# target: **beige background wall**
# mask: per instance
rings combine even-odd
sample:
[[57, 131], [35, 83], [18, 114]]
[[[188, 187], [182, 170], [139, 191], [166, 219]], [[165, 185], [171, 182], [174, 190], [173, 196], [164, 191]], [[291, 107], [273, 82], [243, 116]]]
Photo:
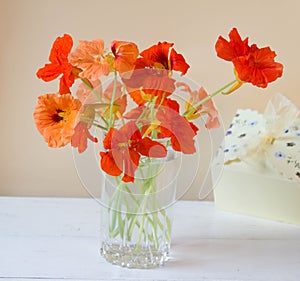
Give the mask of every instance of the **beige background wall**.
[[[231, 64], [217, 59], [214, 49], [215, 42], [219, 34], [226, 36], [229, 30], [235, 25], [243, 36], [249, 36], [252, 43], [256, 43], [260, 46], [270, 45], [278, 53], [278, 58], [285, 66], [284, 76], [264, 90], [245, 85], [238, 93], [227, 97], [221, 96], [215, 100], [225, 125], [228, 125], [237, 108], [254, 108], [262, 111], [268, 99], [277, 91], [286, 95], [300, 108], [299, 88], [300, 42], [300, 5], [298, 0], [275, 1], [271, 0], [254, 0], [250, 1], [234, 0], [221, 1], [207, 0], [164, 1], [160, 0], [135, 1], [69, 0], [0, 0], [0, 32], [1, 36], [0, 53], [0, 116], [1, 120], [0, 171], [0, 195], [33, 196], [87, 196], [85, 189], [81, 185], [74, 167], [71, 148], [67, 148], [56, 150], [48, 148], [36, 130], [33, 121], [32, 114], [38, 95], [55, 91], [57, 87], [56, 82], [46, 84], [34, 77], [36, 70], [46, 62], [53, 39], [65, 33], [71, 34], [75, 40], [103, 38], [107, 44], [113, 39], [133, 41], [139, 45], [141, 50], [161, 40], [175, 42], [176, 49], [183, 54], [191, 66], [189, 77], [203, 85], [211, 92], [220, 86], [233, 79]], [[206, 173], [210, 156], [207, 147], [207, 140], [204, 133], [200, 140], [201, 154], [201, 166], [197, 176], [185, 198], [197, 198], [202, 179]], [[188, 180], [183, 177], [180, 182]]]

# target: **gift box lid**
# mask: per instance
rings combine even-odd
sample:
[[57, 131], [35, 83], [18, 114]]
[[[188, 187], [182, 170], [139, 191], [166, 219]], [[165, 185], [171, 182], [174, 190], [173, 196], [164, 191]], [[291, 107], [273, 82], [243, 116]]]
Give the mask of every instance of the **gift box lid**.
[[224, 164], [229, 165], [233, 163], [243, 162], [257, 170], [266, 173], [275, 173], [281, 177], [291, 180], [300, 182], [300, 119], [298, 119], [299, 111], [296, 106], [283, 95], [277, 93], [269, 102], [263, 114], [256, 111], [248, 109], [244, 110], [240, 109], [237, 111], [222, 143], [216, 157], [213, 162], [214, 169], [220, 169]]

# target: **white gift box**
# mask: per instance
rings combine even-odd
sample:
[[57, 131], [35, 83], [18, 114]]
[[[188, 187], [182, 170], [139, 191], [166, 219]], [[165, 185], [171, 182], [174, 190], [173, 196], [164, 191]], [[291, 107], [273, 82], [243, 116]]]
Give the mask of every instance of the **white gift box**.
[[278, 221], [295, 224], [300, 226], [300, 183], [286, 179], [275, 174], [260, 172], [250, 167], [243, 163], [234, 163], [224, 167], [221, 176], [214, 187], [214, 197], [217, 208], [224, 210]]
[[300, 121], [297, 117], [299, 112], [297, 108], [282, 95], [277, 95], [270, 101], [264, 114], [249, 110], [238, 110], [212, 165], [212, 174], [214, 186], [214, 194], [216, 207], [224, 210], [299, 225], [300, 225]]

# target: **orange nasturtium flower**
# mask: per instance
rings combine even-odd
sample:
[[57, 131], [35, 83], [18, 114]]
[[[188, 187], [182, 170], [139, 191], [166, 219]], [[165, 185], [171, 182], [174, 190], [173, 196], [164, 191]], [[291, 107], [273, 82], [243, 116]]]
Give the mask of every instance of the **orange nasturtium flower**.
[[66, 94], [62, 95], [56, 94], [46, 94], [38, 97], [38, 104], [35, 109], [34, 114], [34, 119], [38, 130], [44, 138], [44, 139], [48, 144], [49, 147], [58, 148], [64, 146], [70, 142], [72, 137], [74, 133], [74, 129], [76, 125], [77, 119], [81, 106], [81, 102], [77, 99], [73, 98], [71, 94]]
[[114, 62], [114, 66], [115, 70], [119, 72], [121, 76], [125, 78], [129, 78], [131, 75], [131, 70], [133, 70], [136, 61], [139, 54], [139, 51], [137, 45], [131, 42], [119, 41], [112, 41], [111, 46], [112, 53], [113, 53], [115, 57]]
[[123, 126], [119, 130], [112, 128], [109, 131], [103, 142], [105, 148], [108, 152], [100, 152], [101, 157], [101, 161], [100, 163], [103, 170], [108, 174], [114, 176], [119, 176], [123, 173], [122, 181], [126, 182], [134, 182], [134, 174], [138, 166], [141, 155], [150, 157], [161, 158], [167, 156], [167, 151], [165, 147], [158, 142], [154, 141], [147, 137], [142, 137], [141, 133], [136, 125], [134, 121], [130, 121]]
[[155, 97], [157, 97], [156, 103], [159, 104], [162, 99], [172, 94], [175, 89], [175, 80], [171, 78], [172, 74], [172, 71], [179, 71], [183, 76], [187, 71], [189, 67], [182, 55], [176, 52], [173, 47], [174, 43], [160, 42], [157, 44], [147, 49], [140, 53], [141, 58], [138, 58], [135, 64], [135, 68], [131, 78], [124, 81], [131, 96], [138, 105], [142, 105], [150, 101]]
[[107, 76], [110, 71], [110, 62], [109, 57], [104, 56], [105, 51], [104, 46], [104, 42], [101, 38], [96, 40], [90, 41], [80, 40], [78, 45], [74, 51], [70, 54], [69, 58], [71, 63], [75, 66], [83, 69], [83, 71], [79, 73], [79, 77], [86, 78], [92, 80], [97, 80], [103, 75]]
[[59, 93], [62, 94], [70, 93], [69, 88], [73, 85], [75, 77], [75, 73], [79, 70], [75, 68], [69, 63], [68, 57], [73, 45], [73, 41], [70, 35], [64, 33], [63, 37], [58, 37], [53, 44], [50, 54], [49, 59], [50, 63], [41, 68], [37, 72], [37, 77], [47, 82], [51, 81], [57, 78], [62, 74], [60, 81], [60, 86]]
[[[269, 48], [271, 47], [258, 48], [256, 44], [254, 44], [249, 47], [248, 42], [248, 38], [242, 40], [236, 28], [233, 28], [229, 34], [229, 41], [220, 36], [217, 41], [215, 47], [218, 56], [224, 60], [231, 61], [234, 65], [236, 74], [239, 81], [236, 83], [249, 82], [256, 86], [264, 88], [271, 82], [282, 76], [283, 68], [283, 64], [273, 61], [277, 54]], [[236, 88], [235, 84], [232, 88]]]
[[189, 112], [185, 117], [189, 120], [195, 119], [203, 115], [208, 115], [208, 118], [205, 125], [207, 129], [218, 128], [220, 125], [218, 118], [218, 112], [215, 107], [212, 99], [207, 100], [207, 101], [200, 105], [196, 108], [191, 110], [192, 106], [193, 106], [204, 99], [204, 98], [208, 97], [208, 95], [204, 88], [202, 87], [197, 91], [192, 91], [189, 86], [185, 83], [181, 82], [176, 83], [177, 88], [178, 87], [183, 87], [182, 91], [188, 92], [190, 94], [190, 98], [189, 99], [186, 103], [186, 112]]

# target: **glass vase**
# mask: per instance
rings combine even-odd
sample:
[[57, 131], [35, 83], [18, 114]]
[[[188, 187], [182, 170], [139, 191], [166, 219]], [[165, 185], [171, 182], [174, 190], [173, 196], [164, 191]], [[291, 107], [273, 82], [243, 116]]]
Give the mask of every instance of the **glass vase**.
[[172, 217], [172, 206], [175, 201], [176, 193], [178, 167], [180, 164], [180, 160], [172, 150], [165, 159], [153, 159], [146, 157], [141, 160], [139, 167], [135, 173], [135, 178], [133, 183], [126, 183], [121, 180], [121, 177], [104, 176], [104, 181], [101, 198], [102, 206], [101, 225], [102, 243], [100, 253], [110, 263], [129, 268], [151, 268], [163, 265], [169, 258], [170, 245], [171, 241]]

